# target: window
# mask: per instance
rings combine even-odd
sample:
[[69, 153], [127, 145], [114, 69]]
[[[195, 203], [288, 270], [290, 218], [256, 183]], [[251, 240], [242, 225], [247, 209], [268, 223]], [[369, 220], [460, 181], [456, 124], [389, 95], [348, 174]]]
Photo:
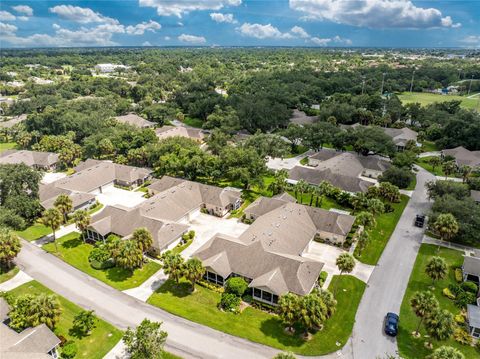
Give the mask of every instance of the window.
[[275, 304], [279, 303], [278, 302], [279, 297], [277, 295], [273, 294], [272, 302]]
[[259, 298], [261, 298], [261, 290], [257, 289], [258, 288], [253, 288], [253, 296]]
[[480, 328], [474, 328], [472, 334], [473, 337], [476, 338], [480, 338]]
[[272, 300], [272, 294], [268, 292], [264, 291], [262, 291], [262, 299], [268, 302], [271, 302]]

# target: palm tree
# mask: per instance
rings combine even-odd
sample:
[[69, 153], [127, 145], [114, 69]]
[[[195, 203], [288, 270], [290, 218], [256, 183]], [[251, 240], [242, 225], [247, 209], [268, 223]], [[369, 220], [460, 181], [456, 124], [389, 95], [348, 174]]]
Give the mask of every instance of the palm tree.
[[287, 182], [286, 181], [288, 177], [288, 173], [286, 169], [283, 169], [276, 171], [274, 175], [274, 179], [270, 184], [267, 189], [272, 192], [272, 195], [277, 195], [275, 194], [283, 193], [285, 190]]
[[334, 188], [334, 186], [327, 181], [321, 181], [318, 186], [320, 190], [323, 195], [328, 196], [330, 195]]
[[147, 252], [152, 247], [153, 243], [153, 238], [150, 232], [145, 228], [139, 228], [135, 229], [132, 235], [131, 240], [135, 241], [143, 253]]
[[415, 331], [418, 336], [419, 330], [421, 324], [425, 318], [429, 316], [433, 313], [437, 311], [439, 307], [438, 301], [433, 293], [429, 291], [425, 291], [423, 292], [415, 292], [413, 296], [410, 301], [410, 304], [416, 316], [420, 318], [420, 320]]
[[202, 264], [202, 262], [197, 258], [190, 258], [190, 259], [186, 261], [183, 270], [184, 268], [184, 274], [187, 280], [191, 282], [192, 286], [192, 293], [195, 289], [195, 285], [198, 280], [201, 280], [205, 273], [205, 269]]
[[0, 227], [0, 269], [4, 269], [7, 271], [12, 268], [13, 260], [18, 254], [21, 249], [21, 244], [18, 236], [12, 231], [6, 228]]
[[447, 274], [448, 269], [445, 260], [441, 257], [437, 256], [433, 257], [428, 261], [425, 269], [425, 273], [432, 279], [434, 285], [436, 280], [443, 279]]
[[297, 322], [299, 313], [298, 314], [299, 309], [299, 305], [300, 297], [292, 293], [287, 293], [279, 298], [278, 305], [278, 313], [280, 317], [283, 322], [287, 327], [286, 329], [290, 332], [294, 333], [294, 324]]
[[82, 239], [85, 240], [85, 232], [87, 229], [91, 222], [91, 218], [87, 211], [85, 210], [79, 210], [75, 212], [74, 211], [73, 217], [76, 228], [80, 231], [82, 235]]
[[318, 294], [320, 298], [326, 306], [327, 310], [326, 315], [327, 313], [327, 318], [329, 318], [334, 314], [336, 310], [337, 302], [331, 292], [327, 290], [320, 289]]
[[72, 211], [73, 206], [71, 198], [68, 195], [64, 194], [60, 194], [56, 199], [54, 203], [54, 207], [55, 207], [59, 210], [63, 217], [64, 221], [64, 223], [67, 223], [67, 214]]
[[433, 225], [433, 229], [439, 234], [442, 240], [450, 240], [453, 236], [457, 234], [459, 230], [459, 226], [457, 221], [455, 217], [450, 213], [444, 213], [439, 215]]
[[430, 355], [425, 358], [427, 359], [465, 359], [465, 357], [458, 349], [448, 346], [442, 346], [434, 350], [434, 352]]
[[375, 227], [376, 226], [376, 222], [375, 218], [373, 214], [369, 212], [362, 211], [356, 215], [356, 219], [355, 219], [357, 224], [362, 226], [366, 229], [371, 229]]
[[434, 156], [429, 159], [428, 158], [428, 162], [432, 167], [432, 172], [435, 172], [435, 168], [441, 164], [441, 158], [437, 156]]
[[313, 186], [312, 189], [312, 200], [315, 195], [315, 207], [317, 207], [321, 206], [322, 202], [322, 196], [323, 194], [321, 189], [317, 186]]
[[128, 240], [122, 240], [118, 243], [118, 247], [113, 253], [112, 251], [114, 261], [119, 267], [131, 270], [141, 267], [143, 263], [143, 253], [137, 242], [130, 239]]
[[60, 318], [62, 310], [57, 296], [41, 293], [32, 300], [29, 307], [28, 312], [28, 321], [30, 326], [34, 327], [44, 323], [51, 329], [54, 329], [56, 324]]
[[360, 257], [367, 243], [369, 238], [369, 235], [366, 230], [364, 230], [360, 232], [357, 238], [358, 244], [357, 249], [358, 247], [358, 253]]
[[368, 199], [365, 193], [359, 192], [357, 192], [351, 199], [351, 204], [355, 211], [357, 211], [366, 207], [367, 207], [368, 203]]
[[161, 257], [163, 269], [164, 273], [168, 275], [169, 279], [173, 279], [178, 285], [180, 279], [184, 272], [184, 260], [180, 254], [171, 252], [172, 251], [166, 251]]
[[373, 198], [371, 199], [367, 199], [367, 208], [374, 216], [385, 212], [385, 207], [382, 201], [377, 198]]
[[428, 334], [438, 340], [446, 340], [451, 337], [454, 331], [456, 324], [453, 314], [448, 311], [444, 309], [442, 310], [439, 309], [426, 318], [425, 324]]
[[299, 301], [298, 310], [298, 320], [305, 330], [305, 337], [308, 338], [309, 331], [317, 328], [321, 328], [322, 324], [327, 318], [327, 313], [328, 311], [326, 306], [318, 295], [312, 293], [305, 296]]
[[302, 204], [303, 202], [303, 195], [307, 190], [309, 186], [309, 185], [305, 180], [301, 179], [295, 184], [295, 192], [300, 194], [300, 199], [299, 203]]
[[446, 180], [448, 176], [454, 173], [457, 168], [455, 162], [453, 161], [447, 161], [443, 163], [442, 167], [443, 171], [445, 174], [445, 178]]
[[[353, 270], [355, 266], [355, 261], [352, 255], [348, 253], [343, 253], [338, 256], [336, 260], [336, 264], [338, 268], [340, 271], [340, 277], [344, 273], [351, 273]], [[336, 295], [338, 285], [338, 281], [337, 279], [335, 286], [335, 297]]]
[[462, 175], [462, 179], [463, 183], [467, 182], [472, 172], [472, 167], [471, 167], [467, 165], [464, 165], [460, 167], [460, 172]]
[[63, 218], [61, 213], [60, 212], [57, 208], [53, 207], [48, 209], [43, 212], [42, 217], [40, 220], [42, 224], [52, 229], [53, 237], [53, 241], [55, 245], [55, 249], [58, 253], [58, 249], [56, 239], [56, 232], [60, 227], [62, 223]]

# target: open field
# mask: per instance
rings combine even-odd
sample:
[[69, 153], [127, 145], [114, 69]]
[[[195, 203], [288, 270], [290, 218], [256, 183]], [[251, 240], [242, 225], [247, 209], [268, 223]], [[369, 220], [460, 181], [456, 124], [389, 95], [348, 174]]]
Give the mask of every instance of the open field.
[[450, 95], [446, 95], [427, 93], [420, 93], [416, 92], [412, 93], [406, 92], [398, 94], [399, 99], [401, 100], [403, 104], [409, 103], [413, 103], [417, 102], [424, 106], [437, 102], [445, 102], [455, 100], [461, 101], [461, 107], [468, 109], [479, 109], [479, 102], [478, 96], [473, 98], [467, 98], [466, 96]]
[[[61, 305], [62, 313], [54, 331], [57, 336], [62, 336], [68, 340], [76, 343], [78, 351], [75, 358], [101, 359], [115, 346], [122, 336], [122, 332], [110, 324], [98, 318], [96, 325], [89, 336], [82, 337], [71, 330], [74, 318], [82, 309], [73, 303], [62, 297], [57, 295]], [[20, 286], [9, 292], [15, 296], [27, 294], [39, 294], [41, 293], [54, 294], [53, 292], [41, 284], [35, 281], [31, 281]]]

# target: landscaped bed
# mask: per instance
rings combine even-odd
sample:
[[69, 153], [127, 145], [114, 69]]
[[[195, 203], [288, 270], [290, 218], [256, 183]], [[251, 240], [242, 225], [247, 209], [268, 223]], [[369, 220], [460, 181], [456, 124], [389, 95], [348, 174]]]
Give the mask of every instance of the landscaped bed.
[[194, 293], [191, 292], [191, 284], [185, 281], [178, 285], [170, 279], [148, 299], [148, 303], [163, 309], [171, 313], [227, 333], [236, 336], [283, 350], [305, 355], [321, 355], [336, 351], [344, 346], [350, 335], [353, 327], [355, 315], [366, 285], [355, 277], [345, 275], [340, 277], [335, 275], [330, 285], [330, 290], [338, 280], [337, 308], [332, 317], [325, 322], [324, 329], [313, 335], [311, 340], [306, 341], [300, 337], [301, 329], [296, 330], [298, 334], [292, 336], [285, 333], [285, 326], [276, 315], [273, 315], [252, 307], [247, 307], [240, 315], [221, 311], [217, 307], [221, 294], [197, 285]]
[[397, 203], [391, 203], [394, 210], [393, 212], [380, 214], [376, 219], [376, 227], [369, 232], [370, 236], [366, 245], [361, 255], [358, 255], [358, 250], [355, 251], [355, 256], [360, 262], [371, 265], [375, 265], [378, 261], [392, 234], [408, 202], [409, 197], [405, 195], [401, 195], [401, 202]]
[[92, 268], [88, 260], [88, 257], [94, 246], [83, 241], [79, 232], [73, 232], [57, 239], [58, 249], [58, 253], [55, 252], [55, 243], [49, 243], [41, 247], [45, 250], [56, 255], [69, 264], [78, 269], [119, 290], [124, 290], [137, 287], [159, 270], [161, 266], [157, 263], [149, 260], [143, 267], [132, 271], [118, 267], [99, 270]]
[[[81, 337], [76, 336], [71, 331], [73, 324], [73, 319], [82, 309], [73, 303], [62, 297], [57, 295], [62, 309], [62, 313], [54, 331], [56, 335], [75, 342], [78, 350], [76, 358], [101, 359], [115, 346], [122, 337], [122, 332], [110, 324], [100, 319], [96, 320], [96, 328], [94, 328], [89, 336]], [[16, 296], [27, 294], [38, 294], [42, 293], [55, 294], [51, 291], [36, 281], [31, 281], [20, 286], [9, 292]]]
[[[411, 333], [416, 329], [419, 320], [414, 313], [410, 305], [410, 300], [416, 291], [425, 291], [429, 290], [433, 292], [440, 305], [440, 309], [446, 309], [455, 315], [460, 313], [460, 309], [454, 305], [453, 301], [449, 299], [442, 294], [442, 290], [450, 284], [456, 283], [455, 278], [454, 269], [461, 266], [463, 262], [463, 254], [462, 252], [433, 245], [423, 244], [421, 246], [410, 277], [408, 285], [402, 303], [400, 313], [400, 323], [398, 339], [398, 345], [401, 357], [408, 359], [423, 358], [432, 353], [432, 351], [424, 347], [424, 342], [431, 339], [423, 337], [426, 333], [422, 325], [420, 330], [421, 338], [414, 338]], [[432, 290], [432, 281], [425, 273], [426, 262], [433, 256], [440, 256], [445, 260], [448, 267], [448, 274], [446, 278], [435, 283], [434, 290]], [[455, 347], [461, 351], [465, 356], [465, 358], [478, 358], [480, 354], [475, 348], [458, 343], [453, 338], [445, 341], [440, 341], [432, 340], [434, 348], [444, 345]]]

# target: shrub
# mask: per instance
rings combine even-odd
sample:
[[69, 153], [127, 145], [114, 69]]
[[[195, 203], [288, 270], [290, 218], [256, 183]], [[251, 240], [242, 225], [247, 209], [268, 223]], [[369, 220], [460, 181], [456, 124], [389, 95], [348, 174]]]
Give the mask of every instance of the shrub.
[[463, 282], [460, 286], [464, 291], [469, 292], [475, 294], [479, 293], [478, 292], [478, 287], [475, 283], [471, 282]]
[[197, 281], [196, 284], [213, 291], [221, 294], [222, 293], [225, 291], [223, 287], [207, 281], [205, 280], [199, 280], [201, 281]]
[[61, 353], [61, 358], [67, 359], [71, 359], [75, 357], [77, 353], [77, 347], [75, 343], [76, 342], [67, 342], [63, 347]]
[[103, 262], [101, 262], [94, 260], [90, 261], [90, 263], [91, 267], [98, 270], [102, 270], [112, 268], [116, 265], [115, 264], [114, 260], [110, 258], [110, 259], [107, 260]]
[[409, 169], [405, 168], [401, 168], [393, 166], [383, 172], [383, 173], [379, 178], [379, 182], [389, 182], [394, 185], [402, 189], [407, 188], [412, 181], [415, 177], [413, 173]]
[[452, 300], [454, 300], [456, 297], [450, 290], [449, 288], [444, 288], [442, 292], [444, 296]]
[[247, 303], [251, 303], [253, 301], [253, 297], [250, 295], [246, 295], [243, 297], [243, 301]]
[[459, 308], [465, 308], [468, 304], [472, 304], [474, 303], [476, 299], [476, 295], [472, 293], [468, 292], [462, 290], [456, 297], [455, 302], [454, 300], [455, 305]]
[[94, 248], [90, 253], [88, 258], [89, 262], [95, 261], [101, 263], [107, 261], [111, 257], [109, 252], [104, 249], [100, 248]]
[[190, 239], [194, 239], [195, 235], [195, 231], [194, 230], [190, 230], [188, 233], [188, 235]]
[[326, 280], [328, 276], [328, 273], [325, 271], [321, 271], [321, 272], [318, 278], [318, 282], [320, 287], [322, 287]]
[[464, 324], [465, 322], [465, 317], [461, 314], [456, 314], [454, 318], [457, 323], [460, 324]]
[[230, 293], [223, 293], [221, 297], [220, 306], [226, 311], [230, 311], [235, 313], [238, 312], [240, 303], [240, 297], [239, 297], [234, 294]]
[[461, 344], [466, 345], [471, 345], [472, 341], [472, 338], [469, 333], [465, 330], [461, 328], [456, 328], [454, 334], [454, 339]]
[[240, 277], [234, 277], [227, 280], [225, 286], [225, 292], [233, 294], [239, 297], [241, 297], [244, 293], [248, 287], [248, 285], [244, 279]]
[[456, 296], [458, 295], [463, 291], [459, 284], [450, 284], [448, 287], [448, 288], [452, 294]]
[[461, 268], [456, 268], [455, 271], [455, 280], [459, 283], [461, 283], [463, 280], [463, 273]]

